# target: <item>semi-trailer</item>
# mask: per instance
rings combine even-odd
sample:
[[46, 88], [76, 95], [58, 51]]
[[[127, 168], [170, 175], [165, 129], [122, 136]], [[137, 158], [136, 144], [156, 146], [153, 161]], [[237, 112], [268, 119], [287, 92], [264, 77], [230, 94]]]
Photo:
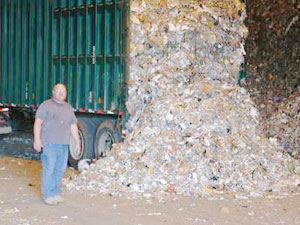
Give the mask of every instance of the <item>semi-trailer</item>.
[[69, 162], [71, 166], [76, 167], [78, 161], [84, 158], [94, 158], [105, 156], [111, 148], [113, 143], [120, 142], [122, 138], [122, 130], [127, 114], [125, 104], [127, 92], [126, 87], [127, 59], [127, 33], [129, 1], [125, 0], [0, 0], [0, 133], [8, 133], [21, 130], [28, 118], [33, 118], [38, 107], [45, 100], [51, 98], [51, 91], [53, 86], [58, 83], [66, 84], [68, 93], [67, 100], [74, 108], [78, 121], [81, 144], [81, 151], [77, 154], [73, 148], [73, 139], [70, 143], [70, 153]]

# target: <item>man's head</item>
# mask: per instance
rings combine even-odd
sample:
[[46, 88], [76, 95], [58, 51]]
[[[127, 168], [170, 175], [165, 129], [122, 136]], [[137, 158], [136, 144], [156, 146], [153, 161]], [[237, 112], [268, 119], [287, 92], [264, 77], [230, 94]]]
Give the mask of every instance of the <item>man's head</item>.
[[53, 87], [52, 91], [53, 97], [57, 100], [62, 102], [66, 100], [67, 94], [66, 86], [63, 84], [57, 84]]

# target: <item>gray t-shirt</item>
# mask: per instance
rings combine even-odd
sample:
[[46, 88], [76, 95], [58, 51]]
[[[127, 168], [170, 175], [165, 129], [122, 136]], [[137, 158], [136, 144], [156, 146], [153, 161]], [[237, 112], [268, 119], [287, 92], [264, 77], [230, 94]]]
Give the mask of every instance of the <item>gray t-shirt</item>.
[[69, 144], [71, 132], [71, 124], [78, 123], [74, 113], [72, 106], [66, 102], [60, 103], [56, 101], [52, 98], [43, 102], [38, 108], [35, 116], [43, 121], [42, 126], [41, 138], [43, 144]]

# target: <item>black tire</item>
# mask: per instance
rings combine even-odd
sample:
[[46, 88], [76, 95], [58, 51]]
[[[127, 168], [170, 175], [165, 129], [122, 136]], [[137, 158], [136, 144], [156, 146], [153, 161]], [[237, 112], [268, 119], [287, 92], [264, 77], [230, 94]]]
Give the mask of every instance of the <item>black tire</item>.
[[111, 121], [107, 120], [103, 122], [102, 122], [97, 129], [94, 141], [94, 154], [95, 158], [101, 157], [105, 157], [112, 147], [112, 144], [121, 142], [121, 136], [119, 131], [115, 125], [111, 122]]
[[92, 135], [90, 131], [89, 133], [89, 125], [86, 120], [79, 118], [78, 119], [79, 136], [80, 138], [81, 144], [81, 148], [79, 154], [76, 154], [74, 150], [74, 140], [71, 135], [69, 150], [69, 165], [74, 168], [77, 169], [77, 165], [80, 160], [83, 159], [87, 158], [89, 152], [92, 151], [93, 145], [92, 147], [93, 139], [93, 133]]

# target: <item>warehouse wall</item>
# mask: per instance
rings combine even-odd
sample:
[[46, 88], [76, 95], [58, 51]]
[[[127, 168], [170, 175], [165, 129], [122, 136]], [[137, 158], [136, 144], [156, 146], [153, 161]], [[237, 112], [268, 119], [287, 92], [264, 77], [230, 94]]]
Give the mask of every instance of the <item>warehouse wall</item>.
[[299, 13], [300, 9], [300, 2], [296, 0], [267, 0], [263, 1], [257, 0], [249, 0], [247, 3], [247, 9], [249, 33], [248, 39], [246, 45], [246, 53], [247, 73], [248, 77], [247, 82], [247, 87], [255, 102], [261, 108], [262, 112], [270, 113], [275, 106], [274, 103], [284, 100], [284, 98], [289, 96], [296, 88], [300, 83], [300, 17]]

